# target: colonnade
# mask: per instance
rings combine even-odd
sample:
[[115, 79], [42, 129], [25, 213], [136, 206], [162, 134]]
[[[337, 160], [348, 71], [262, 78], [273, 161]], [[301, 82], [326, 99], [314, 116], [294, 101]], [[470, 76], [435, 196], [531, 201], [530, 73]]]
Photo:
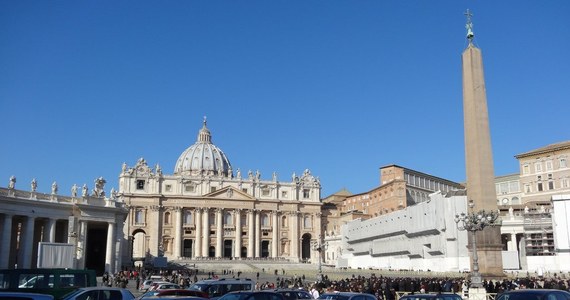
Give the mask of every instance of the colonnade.
[[[171, 249], [167, 251], [174, 259], [182, 258], [184, 240], [192, 240], [192, 256], [187, 258], [215, 257], [252, 258], [270, 257], [274, 258], [286, 256], [300, 258], [300, 244], [301, 232], [305, 229], [305, 233], [309, 230], [313, 237], [317, 237], [318, 233], [313, 233], [314, 228], [320, 228], [320, 218], [315, 218], [314, 223], [310, 228], [301, 228], [299, 221], [301, 214], [296, 211], [270, 211], [255, 209], [196, 208], [189, 210], [192, 214], [192, 224], [184, 223], [187, 218], [183, 218], [185, 209], [181, 207], [171, 207], [167, 210], [173, 212], [172, 233]], [[155, 226], [149, 229], [148, 233], [161, 237], [162, 226]], [[224, 250], [225, 241], [232, 241], [232, 252], [230, 257]], [[267, 249], [268, 253], [262, 253], [262, 242], [268, 242]], [[231, 223], [226, 223], [224, 217], [227, 213], [231, 213]], [[283, 225], [279, 216], [286, 216], [287, 222]], [[192, 234], [185, 233], [185, 227], [193, 230]], [[159, 247], [162, 241], [158, 240], [153, 243]], [[215, 253], [209, 252], [212, 245], [215, 249]], [[242, 253], [243, 247], [247, 247], [247, 253]], [[286, 241], [286, 245], [281, 245], [281, 240]], [[242, 220], [244, 212], [248, 215]], [[269, 219], [261, 220], [264, 215]], [[244, 219], [248, 225], [242, 224]], [[161, 210], [152, 209], [157, 213]], [[155, 216], [158, 221], [163, 219]], [[213, 216], [216, 221], [210, 221]]]
[[[22, 268], [23, 269], [36, 268], [37, 257], [38, 245], [39, 242], [53, 243], [64, 243], [76, 245], [75, 262], [75, 268], [84, 268], [86, 261], [87, 228], [89, 221], [81, 219], [77, 221], [78, 230], [75, 233], [75, 224], [76, 220], [73, 216], [66, 219], [20, 215], [16, 214], [2, 213], [0, 216], [1, 223], [0, 240], [0, 269]], [[116, 226], [114, 222], [107, 222], [107, 232], [105, 260], [105, 271], [114, 272], [121, 266], [117, 262], [115, 248], [117, 238], [116, 231]], [[63, 223], [65, 230], [56, 237], [56, 228], [58, 221]]]

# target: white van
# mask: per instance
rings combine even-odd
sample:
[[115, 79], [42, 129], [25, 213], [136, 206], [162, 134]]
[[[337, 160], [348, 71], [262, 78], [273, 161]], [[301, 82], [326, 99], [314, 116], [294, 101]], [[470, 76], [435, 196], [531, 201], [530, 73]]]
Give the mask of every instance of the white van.
[[195, 290], [204, 292], [209, 295], [210, 300], [215, 300], [220, 297], [230, 292], [239, 291], [255, 291], [255, 283], [250, 279], [229, 279], [223, 278], [221, 279], [211, 279], [199, 281], [195, 283], [188, 288], [191, 290]]

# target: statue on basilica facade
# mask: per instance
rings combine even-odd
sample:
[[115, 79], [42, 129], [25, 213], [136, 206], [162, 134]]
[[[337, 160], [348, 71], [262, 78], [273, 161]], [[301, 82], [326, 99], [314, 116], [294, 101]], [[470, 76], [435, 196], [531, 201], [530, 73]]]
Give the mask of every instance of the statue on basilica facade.
[[15, 176], [11, 176], [10, 179], [8, 188], [10, 189], [14, 189], [15, 188], [16, 178]]
[[56, 195], [58, 191], [58, 186], [56, 181], [55, 180], [52, 184], [51, 189], [51, 193], [52, 195]]
[[35, 178], [33, 178], [31, 182], [31, 190], [32, 192], [36, 192], [37, 188], [37, 182]]
[[88, 195], [88, 188], [85, 183], [82, 188], [82, 197], [87, 197]]
[[74, 184], [71, 189], [71, 194], [74, 199], [77, 195], [78, 186], [75, 184]]

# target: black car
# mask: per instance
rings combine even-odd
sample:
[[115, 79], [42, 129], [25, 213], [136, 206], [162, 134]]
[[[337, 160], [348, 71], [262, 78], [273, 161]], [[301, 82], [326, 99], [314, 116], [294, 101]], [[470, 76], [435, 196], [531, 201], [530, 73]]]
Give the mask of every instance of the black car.
[[460, 295], [451, 293], [440, 293], [436, 294], [410, 294], [400, 297], [400, 300], [462, 300], [462, 298]]
[[284, 296], [286, 300], [311, 299], [313, 299], [312, 295], [307, 291], [302, 289], [276, 289], [272, 291], [280, 294]]
[[238, 291], [236, 292], [231, 292], [226, 294], [217, 300], [286, 300], [283, 295], [275, 292], [269, 291]]
[[345, 292], [334, 292], [332, 293], [324, 293], [319, 296], [318, 299], [331, 300], [377, 300], [377, 299], [374, 295], [370, 294], [361, 293]]
[[550, 289], [522, 289], [518, 290], [514, 290], [505, 292], [500, 294], [496, 299], [499, 300], [570, 300], [570, 293], [562, 290]]

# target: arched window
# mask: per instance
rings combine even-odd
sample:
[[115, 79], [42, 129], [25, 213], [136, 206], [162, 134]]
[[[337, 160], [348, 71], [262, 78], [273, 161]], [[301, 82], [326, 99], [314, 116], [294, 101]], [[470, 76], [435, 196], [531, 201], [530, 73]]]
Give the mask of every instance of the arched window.
[[187, 225], [193, 224], [192, 214], [191, 211], [187, 210], [185, 210], [184, 215], [184, 221], [183, 223]]
[[287, 218], [286, 216], [282, 216], [281, 221], [282, 228], [286, 228], [287, 226]]
[[261, 225], [264, 226], [270, 226], [269, 222], [269, 218], [267, 214], [265, 213], [264, 212], [261, 216]]
[[226, 225], [232, 225], [233, 223], [232, 216], [230, 212], [226, 212], [224, 215], [224, 217], [223, 224]]
[[216, 224], [216, 214], [214, 213], [210, 213], [209, 218], [209, 225], [211, 226]]
[[248, 220], [247, 215], [241, 215], [241, 225], [243, 226], [247, 226], [248, 224]]
[[170, 224], [170, 216], [171, 216], [170, 212], [165, 212], [164, 217], [164, 224]]

